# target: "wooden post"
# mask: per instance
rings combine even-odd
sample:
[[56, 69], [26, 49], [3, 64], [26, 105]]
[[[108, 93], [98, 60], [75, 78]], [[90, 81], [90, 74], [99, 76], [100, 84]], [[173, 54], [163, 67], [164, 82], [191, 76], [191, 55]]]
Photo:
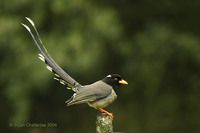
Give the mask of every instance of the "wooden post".
[[97, 115], [96, 126], [96, 133], [113, 133], [113, 124], [112, 121], [113, 123], [113, 118], [111, 116], [107, 115], [102, 115], [101, 113]]

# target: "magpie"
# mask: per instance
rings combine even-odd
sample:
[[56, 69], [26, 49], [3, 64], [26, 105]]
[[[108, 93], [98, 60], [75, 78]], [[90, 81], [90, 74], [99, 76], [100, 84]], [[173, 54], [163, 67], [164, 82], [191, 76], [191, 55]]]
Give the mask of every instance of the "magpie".
[[54, 73], [55, 77], [53, 78], [58, 81], [62, 84], [67, 86], [67, 88], [72, 90], [74, 93], [69, 100], [66, 101], [67, 106], [78, 104], [87, 103], [89, 106], [99, 110], [104, 115], [108, 115], [114, 118], [113, 113], [109, 113], [109, 112], [103, 109], [105, 107], [112, 103], [117, 97], [118, 91], [119, 88], [121, 84], [127, 85], [128, 83], [124, 80], [123, 80], [121, 76], [117, 74], [110, 74], [104, 78], [100, 80], [89, 85], [82, 85], [79, 83], [74, 79], [59, 66], [54, 60], [48, 52], [42, 41], [40, 36], [34, 23], [30, 18], [26, 17], [26, 18], [33, 27], [38, 37], [39, 41], [42, 46], [42, 48], [41, 48], [31, 30], [28, 26], [22, 23], [21, 23], [28, 31], [32, 37], [32, 38], [40, 52], [39, 57], [42, 61], [46, 63], [46, 65], [47, 69]]

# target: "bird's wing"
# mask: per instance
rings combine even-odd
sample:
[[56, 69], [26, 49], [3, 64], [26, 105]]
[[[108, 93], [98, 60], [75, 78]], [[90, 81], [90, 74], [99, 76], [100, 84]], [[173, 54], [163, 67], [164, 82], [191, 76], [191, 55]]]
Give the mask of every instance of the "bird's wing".
[[76, 88], [81, 86], [78, 82], [71, 77], [57, 64], [48, 52], [42, 41], [36, 28], [34, 23], [31, 19], [26, 17], [26, 19], [30, 22], [34, 29], [45, 52], [45, 54], [39, 45], [35, 37], [32, 32], [28, 26], [22, 23], [22, 24], [28, 31], [32, 37], [35, 43], [41, 54], [39, 54], [39, 59], [40, 59], [47, 64], [47, 69], [53, 72], [55, 75], [54, 79], [58, 80], [61, 84], [66, 85], [71, 88], [72, 88], [73, 91], [76, 91]]
[[67, 101], [66, 102], [68, 106], [75, 104], [79, 104], [84, 103], [96, 101], [104, 98], [108, 96], [112, 93], [112, 87], [106, 84], [101, 81], [99, 81], [93, 84], [89, 85], [83, 87], [78, 91]]

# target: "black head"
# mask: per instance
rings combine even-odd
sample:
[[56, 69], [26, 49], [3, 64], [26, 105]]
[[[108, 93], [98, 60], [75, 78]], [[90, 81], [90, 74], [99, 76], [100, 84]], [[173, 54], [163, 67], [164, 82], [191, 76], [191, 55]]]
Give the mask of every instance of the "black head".
[[123, 80], [121, 76], [117, 74], [111, 74], [107, 76], [106, 76], [102, 81], [112, 86], [118, 86], [122, 84], [127, 84], [125, 85], [129, 84], [124, 80]]

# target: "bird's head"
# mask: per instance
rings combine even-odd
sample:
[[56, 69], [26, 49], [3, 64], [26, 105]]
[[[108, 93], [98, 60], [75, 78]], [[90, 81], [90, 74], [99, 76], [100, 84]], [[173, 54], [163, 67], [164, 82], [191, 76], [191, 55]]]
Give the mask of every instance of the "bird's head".
[[128, 83], [124, 80], [123, 80], [121, 76], [117, 74], [111, 74], [107, 76], [102, 80], [102, 81], [112, 86], [119, 86], [119, 85], [123, 84], [127, 85]]

